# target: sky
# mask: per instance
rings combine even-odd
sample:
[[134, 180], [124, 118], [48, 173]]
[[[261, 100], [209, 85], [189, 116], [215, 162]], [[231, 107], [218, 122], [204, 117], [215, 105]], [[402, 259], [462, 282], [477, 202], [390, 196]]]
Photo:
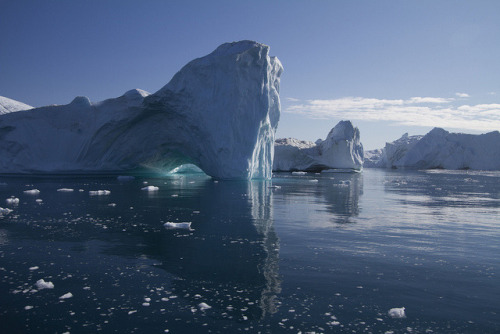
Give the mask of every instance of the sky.
[[500, 1], [422, 0], [415, 1], [395, 0], [322, 1], [314, 0], [260, 1], [219, 0], [207, 1], [158, 1], [31, 0], [0, 0], [0, 95], [38, 107], [53, 104], [67, 104], [76, 96], [87, 96], [94, 102], [121, 95], [130, 89], [139, 88], [152, 93], [160, 89], [188, 62], [211, 52], [222, 43], [250, 39], [269, 45], [271, 55], [278, 57], [284, 66], [280, 89], [282, 110], [276, 137], [292, 137], [304, 140], [324, 139], [331, 128], [341, 120], [351, 120], [360, 130], [362, 142], [366, 150], [380, 148], [407, 132], [411, 135], [426, 133], [436, 126], [453, 132], [482, 133], [500, 129]]

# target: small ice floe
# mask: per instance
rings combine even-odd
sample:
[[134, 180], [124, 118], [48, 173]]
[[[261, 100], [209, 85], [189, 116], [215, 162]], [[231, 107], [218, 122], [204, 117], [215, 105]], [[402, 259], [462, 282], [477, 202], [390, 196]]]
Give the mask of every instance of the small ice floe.
[[142, 191], [147, 191], [151, 192], [158, 191], [159, 189], [159, 187], [153, 186], [149, 186], [141, 188]]
[[198, 305], [199, 309], [202, 311], [204, 311], [212, 308], [211, 306], [203, 302], [199, 304]]
[[56, 190], [59, 192], [73, 192], [74, 190], [75, 189], [67, 188], [61, 188]]
[[38, 203], [42, 203], [44, 201], [41, 199], [36, 199], [35, 201]]
[[393, 318], [404, 318], [406, 317], [405, 312], [405, 307], [400, 307], [402, 308], [393, 308], [388, 311], [388, 315]]
[[28, 190], [22, 191], [26, 194], [31, 195], [36, 195], [40, 194], [40, 190], [36, 189], [30, 189], [32, 190]]
[[6, 215], [12, 212], [13, 210], [6, 208], [1, 208], [0, 206], [0, 216], [2, 215]]
[[46, 289], [52, 289], [54, 288], [54, 284], [51, 282], [47, 282], [43, 280], [45, 279], [41, 279], [36, 282], [36, 286], [39, 290]]
[[312, 179], [308, 181], [310, 182], [315, 183], [320, 181], [317, 179]]
[[128, 315], [129, 315], [133, 314], [137, 312], [137, 310], [130, 310], [132, 311], [128, 311]]
[[32, 271], [37, 270], [40, 268], [37, 266], [32, 266], [34, 267], [30, 267], [29, 270]]
[[115, 203], [109, 203], [108, 206], [112, 207], [116, 207], [117, 204]]
[[307, 172], [301, 171], [295, 171], [290, 174], [294, 175], [307, 175]]
[[17, 198], [13, 196], [9, 197], [11, 198], [6, 199], [6, 203], [12, 205], [19, 204], [19, 198]]
[[117, 178], [118, 181], [130, 181], [135, 179], [135, 177], [133, 176], [119, 175]]
[[282, 186], [274, 185], [270, 185], [272, 186], [268, 186], [268, 188], [273, 189], [280, 189], [281, 187]]
[[192, 230], [191, 227], [191, 222], [178, 222], [180, 223], [172, 222], [166, 222], [165, 224], [164, 222], [164, 227], [168, 229], [179, 229]]
[[29, 305], [28, 305], [24, 307], [24, 310], [28, 310], [33, 309], [33, 306]]
[[63, 300], [66, 299], [72, 298], [73, 296], [71, 292], [69, 292], [59, 297], [59, 299]]
[[89, 195], [92, 196], [97, 196], [110, 195], [111, 192], [108, 190], [99, 190], [95, 191], [89, 191]]

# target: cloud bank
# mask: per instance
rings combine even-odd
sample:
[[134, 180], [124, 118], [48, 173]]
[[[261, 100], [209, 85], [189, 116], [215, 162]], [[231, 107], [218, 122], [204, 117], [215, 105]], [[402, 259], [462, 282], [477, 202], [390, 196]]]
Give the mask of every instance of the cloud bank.
[[[486, 132], [500, 129], [500, 104], [478, 104], [474, 105], [460, 104], [453, 98], [427, 97], [413, 97], [409, 99], [382, 99], [358, 97], [344, 97], [344, 98], [325, 100], [306, 100], [288, 99], [289, 106], [285, 108], [284, 112], [302, 115], [309, 118], [318, 119], [326, 119], [337, 118], [353, 120], [374, 121], [386, 121], [391, 122], [395, 125], [437, 127], [481, 131]], [[466, 97], [464, 93], [460, 93], [462, 98]]]

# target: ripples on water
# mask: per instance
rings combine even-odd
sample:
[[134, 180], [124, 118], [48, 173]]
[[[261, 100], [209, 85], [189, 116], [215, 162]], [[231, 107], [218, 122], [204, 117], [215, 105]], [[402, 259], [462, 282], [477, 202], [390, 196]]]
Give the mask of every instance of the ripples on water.
[[[455, 172], [445, 171], [411, 172], [366, 170], [361, 174], [276, 174], [272, 181], [232, 182], [216, 181], [199, 174], [158, 177], [139, 177], [133, 180], [119, 180], [115, 177], [0, 177], [0, 206], [12, 209], [11, 213], [0, 218], [0, 326], [8, 333], [172, 332], [337, 332], [397, 333], [406, 332], [465, 332], [492, 333], [500, 331], [499, 315], [500, 309], [499, 253], [500, 174], [495, 172]], [[166, 222], [191, 222], [192, 230], [164, 228]], [[405, 307], [406, 318], [392, 318], [388, 314], [389, 309]], [[53, 289], [40, 289], [35, 285], [39, 279], [55, 284]], [[12, 196], [20, 198], [19, 205], [10, 205], [4, 201]], [[90, 196], [89, 191], [110, 190], [109, 194]], [[40, 194], [25, 194], [23, 190], [40, 189]], [[148, 186], [158, 186], [158, 191], [140, 190]], [[72, 298], [59, 299], [70, 291]]]

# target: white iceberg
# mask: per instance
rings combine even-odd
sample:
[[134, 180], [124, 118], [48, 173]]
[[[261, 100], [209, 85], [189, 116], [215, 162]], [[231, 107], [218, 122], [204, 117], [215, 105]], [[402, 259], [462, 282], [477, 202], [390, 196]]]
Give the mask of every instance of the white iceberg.
[[198, 306], [201, 311], [204, 311], [212, 308], [211, 306], [203, 302], [201, 303], [199, 303]]
[[143, 191], [154, 192], [159, 190], [159, 187], [155, 186], [147, 186], [140, 189]]
[[39, 290], [46, 289], [52, 289], [54, 288], [54, 284], [51, 282], [47, 282], [43, 280], [45, 279], [41, 279], [36, 282], [36, 286]]
[[13, 196], [9, 197], [11, 198], [6, 199], [6, 203], [12, 205], [20, 204], [18, 203], [20, 202], [19, 198], [17, 198]]
[[164, 227], [168, 229], [181, 229], [192, 230], [191, 227], [191, 222], [178, 222], [180, 223], [172, 222], [166, 222], [165, 224], [164, 222]]
[[22, 191], [26, 194], [31, 195], [36, 195], [40, 194], [40, 190], [36, 189], [30, 189], [32, 190], [28, 190]]
[[89, 195], [92, 196], [103, 196], [110, 195], [111, 192], [108, 190], [98, 190], [94, 191], [89, 191]]
[[354, 127], [350, 121], [341, 121], [330, 131], [325, 140], [317, 140], [316, 143], [298, 140], [293, 138], [281, 139], [276, 140], [275, 147], [275, 154], [273, 166], [273, 171], [304, 171], [317, 172], [327, 169], [341, 169], [351, 171], [361, 170], [363, 166], [363, 147], [360, 141], [360, 133], [358, 128]]
[[68, 299], [73, 297], [73, 296], [71, 292], [69, 292], [59, 297], [59, 299], [63, 300], [64, 299]]
[[31, 106], [15, 100], [1, 96], [0, 97], [0, 115], [9, 113], [14, 112], [25, 110], [33, 109], [33, 107]]
[[406, 316], [405, 311], [405, 307], [400, 307], [402, 308], [392, 308], [388, 311], [388, 315], [393, 318], [405, 318]]
[[73, 192], [74, 190], [75, 189], [67, 188], [61, 188], [56, 190], [59, 192]]
[[[452, 133], [440, 128], [435, 128], [424, 136], [409, 136], [406, 134], [401, 138], [391, 143], [387, 143], [385, 147], [382, 151], [377, 163], [370, 167], [395, 168], [424, 169], [431, 169], [435, 168], [444, 169], [500, 170], [500, 132], [496, 131], [484, 134], [477, 135], [458, 133]], [[374, 160], [372, 155], [369, 159]]]
[[275, 133], [280, 115], [279, 82], [283, 67], [277, 58], [269, 56], [269, 47], [252, 41], [241, 41], [222, 45], [209, 55], [193, 60], [181, 69], [168, 84], [152, 95], [140, 90], [132, 90], [119, 97], [93, 104], [87, 97], [77, 97], [68, 105], [42, 107], [30, 110], [7, 113], [0, 116], [0, 173], [76, 173], [133, 171], [146, 168], [166, 172], [184, 164], [194, 164], [211, 176], [218, 178], [271, 178]]
[[12, 212], [13, 210], [6, 208], [1, 208], [0, 206], [0, 216], [5, 215], [6, 215]]

